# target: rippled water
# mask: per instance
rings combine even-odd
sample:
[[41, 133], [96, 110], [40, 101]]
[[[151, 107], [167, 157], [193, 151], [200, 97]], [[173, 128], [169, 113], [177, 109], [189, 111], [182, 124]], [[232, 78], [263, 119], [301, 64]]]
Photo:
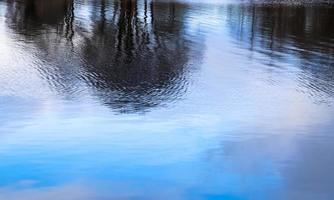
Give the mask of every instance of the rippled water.
[[290, 199], [331, 200], [334, 195], [334, 7], [326, 2], [301, 4], [297, 2], [226, 1], [212, 0], [208, 1], [192, 0], [169, 1], [131, 0], [116, 1], [97, 0], [0, 0], [0, 200], [50, 199], [65, 200], [81, 199]]

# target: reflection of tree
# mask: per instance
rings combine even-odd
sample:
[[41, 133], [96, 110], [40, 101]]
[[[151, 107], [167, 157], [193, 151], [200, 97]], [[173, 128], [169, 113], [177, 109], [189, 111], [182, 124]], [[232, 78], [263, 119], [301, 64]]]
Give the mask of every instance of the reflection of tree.
[[94, 74], [94, 77], [88, 78], [88, 83], [97, 87], [95, 87], [105, 103], [122, 108], [129, 105], [133, 109], [140, 109], [144, 106], [150, 106], [161, 103], [162, 101], [171, 100], [178, 97], [185, 89], [186, 80], [184, 78], [185, 66], [189, 58], [189, 41], [186, 41], [182, 32], [182, 21], [176, 19], [181, 19], [185, 13], [181, 6], [174, 4], [166, 4], [162, 5], [145, 2], [143, 11], [138, 9], [138, 2], [134, 1], [121, 1], [115, 6], [118, 10], [113, 11], [119, 15], [112, 21], [106, 20], [102, 1], [100, 18], [94, 22], [92, 37], [87, 37], [82, 48], [84, 57], [88, 64], [87, 67], [88, 74]]
[[73, 0], [50, 0], [46, 1], [42, 0], [22, 0], [24, 1], [9, 0], [7, 15], [9, 20], [7, 22], [12, 28], [19, 32], [28, 36], [34, 35], [41, 34], [40, 31], [45, 31], [45, 26], [51, 26], [56, 28], [58, 34], [71, 30], [70, 24], [73, 20]]
[[334, 38], [334, 8], [330, 6], [291, 6], [281, 5], [271, 6], [256, 4], [257, 5], [228, 6], [229, 25], [235, 37], [251, 50], [251, 52], [256, 51], [262, 53], [262, 55], [268, 56], [273, 63], [277, 62], [282, 63], [294, 63], [303, 70], [300, 78], [301, 84], [312, 90], [307, 92], [315, 92], [320, 91], [326, 94], [334, 95], [333, 84], [334, 86], [334, 48], [332, 38]]
[[[159, 105], [180, 98], [187, 88], [187, 72], [190, 66], [189, 60], [193, 61], [199, 57], [193, 45], [200, 45], [187, 37], [184, 27], [184, 19], [187, 9], [185, 5], [174, 3], [159, 3], [145, 0], [141, 1], [132, 0], [118, 1], [94, 1], [77, 5], [78, 9], [83, 6], [89, 7], [90, 11], [84, 20], [89, 21], [89, 25], [83, 25], [79, 22], [74, 22], [73, 3], [67, 0], [60, 1], [59, 6], [63, 8], [62, 17], [54, 16], [51, 21], [48, 15], [41, 15], [36, 13], [37, 8], [31, 8], [31, 2], [36, 0], [29, 0], [20, 6], [31, 13], [27, 16], [23, 11], [17, 12], [16, 8], [9, 12], [14, 31], [21, 24], [27, 24], [23, 32], [19, 30], [26, 37], [37, 28], [31, 29], [27, 27], [34, 23], [42, 24], [36, 30], [41, 31], [46, 30], [42, 25], [47, 24], [53, 33], [56, 28], [56, 34], [36, 34], [31, 38], [35, 45], [48, 54], [48, 62], [55, 62], [60, 65], [42, 69], [44, 76], [52, 76], [48, 80], [62, 92], [77, 90], [71, 87], [79, 82], [89, 86], [90, 90], [104, 103], [120, 111], [142, 111], [153, 106]], [[69, 44], [61, 42], [63, 37], [71, 40], [71, 48], [67, 48]], [[52, 45], [50, 41], [59, 38], [59, 42]], [[66, 53], [68, 61], [61, 61]], [[57, 51], [53, 50], [55, 44], [59, 46]], [[73, 42], [73, 33], [75, 36], [76, 42]], [[42, 9], [49, 9], [47, 6]]]

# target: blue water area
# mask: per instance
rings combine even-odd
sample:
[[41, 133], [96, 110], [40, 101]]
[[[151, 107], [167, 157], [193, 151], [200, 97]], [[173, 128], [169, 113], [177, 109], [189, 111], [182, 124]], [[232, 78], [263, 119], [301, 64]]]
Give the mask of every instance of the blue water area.
[[289, 200], [331, 200], [334, 196], [334, 7], [327, 1], [290, 1], [160, 0], [0, 0], [0, 200], [54, 200], [159, 199]]

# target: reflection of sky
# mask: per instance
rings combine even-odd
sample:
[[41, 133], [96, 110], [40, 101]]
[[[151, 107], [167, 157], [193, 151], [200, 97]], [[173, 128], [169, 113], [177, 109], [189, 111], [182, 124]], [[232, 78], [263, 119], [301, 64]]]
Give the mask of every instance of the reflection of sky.
[[[326, 150], [331, 151], [331, 142], [322, 141], [321, 137], [332, 139], [328, 130], [332, 130], [333, 108], [325, 104], [316, 104], [304, 94], [296, 90], [299, 86], [296, 80], [297, 75], [295, 69], [287, 71], [277, 69], [271, 70], [264, 64], [242, 57], [240, 47], [233, 43], [230, 34], [220, 21], [225, 18], [212, 9], [199, 11], [205, 16], [215, 13], [211, 18], [218, 19], [212, 23], [200, 15], [188, 16], [188, 26], [191, 31], [206, 35], [206, 48], [202, 63], [201, 69], [192, 76], [193, 81], [184, 99], [168, 106], [154, 109], [144, 114], [123, 115], [117, 114], [87, 96], [79, 100], [60, 100], [54, 95], [35, 95], [46, 93], [42, 91], [33, 91], [35, 87], [42, 88], [51, 93], [35, 73], [28, 75], [29, 80], [22, 80], [9, 87], [9, 82], [0, 81], [0, 131], [0, 199], [44, 199], [48, 198], [71, 199], [67, 194], [71, 194], [72, 199], [110, 198], [112, 196], [141, 196], [186, 198], [239, 199], [264, 199], [290, 184], [303, 185], [300, 181], [317, 168], [323, 169], [324, 173], [330, 171], [330, 156]], [[8, 61], [9, 54], [6, 48], [19, 49], [11, 44], [16, 42], [5, 37], [6, 32], [0, 30], [0, 40], [6, 40], [0, 47], [0, 60]], [[24, 78], [27, 74], [9, 73], [8, 70], [21, 70], [3, 62], [0, 77], [9, 81], [15, 78]], [[314, 161], [304, 154], [303, 149], [313, 155], [322, 157], [323, 168], [317, 165], [308, 165]], [[22, 49], [13, 55], [31, 59], [28, 49]], [[308, 143], [313, 138], [317, 138], [317, 143]], [[325, 177], [318, 182], [325, 180], [329, 184], [333, 183]], [[327, 192], [316, 188], [318, 194]], [[88, 12], [82, 5], [82, 14]], [[20, 89], [27, 92], [23, 95], [19, 94]], [[296, 173], [302, 167], [304, 172]], [[292, 185], [291, 188], [304, 189]], [[4, 25], [0, 17], [0, 26]], [[24, 64], [27, 60], [18, 61]]]
[[[218, 129], [224, 133], [224, 129], [216, 124], [202, 124], [181, 119], [167, 120], [163, 122], [145, 117], [118, 117], [114, 119], [107, 119], [102, 116], [73, 118], [46, 116], [42, 114], [39, 119], [34, 119], [34, 124], [15, 129], [15, 133], [9, 133], [2, 136], [1, 145], [0, 169], [2, 173], [1, 185], [5, 186], [24, 181], [32, 181], [34, 187], [60, 185], [79, 179], [95, 181], [111, 180], [117, 182], [129, 182], [135, 185], [158, 183], [157, 190], [176, 187], [185, 192], [195, 193], [200, 187], [202, 192], [221, 194], [220, 191], [238, 193], [241, 186], [252, 191], [259, 189], [267, 182], [275, 182], [277, 175], [271, 168], [271, 161], [261, 162], [259, 166], [262, 170], [247, 172], [243, 175], [232, 170], [233, 163], [225, 162], [218, 168], [210, 162], [203, 162], [206, 158], [205, 152], [208, 146], [212, 148], [218, 145], [214, 140], [220, 135], [207, 134], [205, 130]], [[87, 116], [90, 112], [79, 115]], [[254, 181], [260, 184], [253, 185]], [[182, 122], [183, 126], [177, 125]], [[19, 172], [18, 169], [25, 169]]]

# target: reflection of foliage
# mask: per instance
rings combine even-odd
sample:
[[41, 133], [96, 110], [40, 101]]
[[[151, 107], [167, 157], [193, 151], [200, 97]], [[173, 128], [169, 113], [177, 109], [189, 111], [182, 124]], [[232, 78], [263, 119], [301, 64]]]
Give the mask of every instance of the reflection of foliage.
[[[277, 40], [277, 43], [282, 42], [293, 42], [293, 45], [306, 49], [313, 49], [316, 41], [324, 41], [329, 40], [334, 37], [334, 33], [333, 29], [334, 25], [334, 19], [333, 8], [329, 6], [325, 7], [321, 6], [312, 7], [292, 6], [286, 6], [282, 5], [278, 6], [246, 5], [248, 6], [230, 6], [229, 9], [230, 17], [235, 19], [230, 20], [234, 29], [239, 37], [244, 32], [249, 34], [251, 39], [260, 39], [269, 47], [278, 48], [274, 50], [279, 50], [279, 44], [274, 44]], [[328, 46], [332, 48], [323, 48], [326, 50], [334, 53], [332, 46]]]
[[[90, 75], [94, 73], [95, 77], [89, 77], [89, 83], [94, 85], [103, 96], [104, 101], [108, 104], [114, 104], [114, 106], [123, 107], [123, 104], [133, 104], [136, 108], [144, 106], [150, 106], [172, 98], [178, 98], [179, 94], [184, 92], [186, 81], [183, 76], [186, 64], [189, 57], [189, 45], [182, 34], [182, 22], [176, 19], [183, 18], [184, 12], [181, 8], [175, 12], [176, 4], [160, 6], [155, 4], [147, 5], [146, 0], [142, 12], [137, 8], [138, 3], [134, 1], [122, 1], [113, 7], [119, 9], [113, 11], [119, 15], [112, 21], [108, 21], [103, 17], [105, 9], [101, 6], [101, 16], [99, 20], [94, 22], [93, 31], [92, 36], [87, 38], [82, 48], [87, 62], [87, 69]], [[155, 14], [160, 17], [156, 19]], [[140, 19], [139, 15], [144, 16]]]
[[299, 78], [304, 87], [310, 89], [309, 94], [316, 92], [318, 96], [324, 94], [334, 96], [334, 48], [333, 44], [334, 32], [334, 7], [329, 5], [325, 6], [318, 5], [316, 6], [304, 6], [268, 5], [256, 4], [254, 5], [232, 5], [227, 8], [232, 35], [242, 42], [242, 46], [247, 46], [250, 50], [259, 52], [263, 55], [268, 56], [273, 63], [279, 63], [280, 67], [284, 67], [281, 63], [295, 63], [303, 72]]
[[[43, 68], [43, 76], [51, 76], [47, 80], [61, 92], [72, 91], [78, 88], [70, 88], [78, 82], [85, 83], [102, 102], [120, 111], [141, 111], [154, 106], [178, 99], [184, 94], [188, 82], [186, 76], [189, 69], [189, 59], [193, 60], [198, 59], [199, 55], [192, 46], [199, 43], [188, 39], [184, 27], [184, 18], [186, 14], [186, 8], [184, 4], [170, 3], [163, 3], [129, 0], [123, 1], [94, 1], [77, 5], [78, 9], [82, 6], [87, 6], [93, 10], [84, 18], [91, 23], [83, 25], [74, 18], [73, 3], [67, 0], [59, 1], [57, 6], [53, 6], [64, 10], [56, 15], [49, 13], [50, 15], [38, 14], [36, 10], [48, 10], [49, 6], [37, 9], [35, 0], [28, 0], [23, 4], [16, 3], [20, 11], [9, 17], [16, 20], [11, 21], [13, 30], [17, 30], [30, 39], [41, 49], [48, 54], [48, 62], [55, 62], [51, 68]], [[46, 30], [53, 34], [30, 34], [37, 30], [41, 31]], [[22, 31], [19, 24], [28, 24]], [[71, 44], [62, 42], [64, 38], [70, 40]], [[66, 63], [62, 60], [65, 56], [71, 61]], [[39, 23], [34, 29], [29, 25]], [[55, 41], [56, 37], [56, 47], [49, 41]], [[69, 69], [78, 69], [80, 65], [78, 72]], [[25, 15], [29, 9], [29, 15]], [[45, 28], [43, 24], [49, 24]], [[74, 59], [77, 55], [80, 59]], [[13, 14], [9, 10], [8, 14]], [[73, 42], [74, 38], [77, 42]]]
[[47, 25], [53, 26], [57, 26], [57, 30], [62, 31], [62, 26], [65, 18], [65, 22], [70, 22], [71, 19], [67, 17], [71, 17], [71, 13], [73, 10], [73, 4], [72, 0], [50, 0], [46, 1], [42, 0], [21, 0], [23, 1], [10, 0], [10, 3], [8, 7], [7, 13], [9, 21], [7, 21], [10, 26], [14, 29], [24, 34], [29, 35], [29, 33], [38, 31], [38, 28]]

